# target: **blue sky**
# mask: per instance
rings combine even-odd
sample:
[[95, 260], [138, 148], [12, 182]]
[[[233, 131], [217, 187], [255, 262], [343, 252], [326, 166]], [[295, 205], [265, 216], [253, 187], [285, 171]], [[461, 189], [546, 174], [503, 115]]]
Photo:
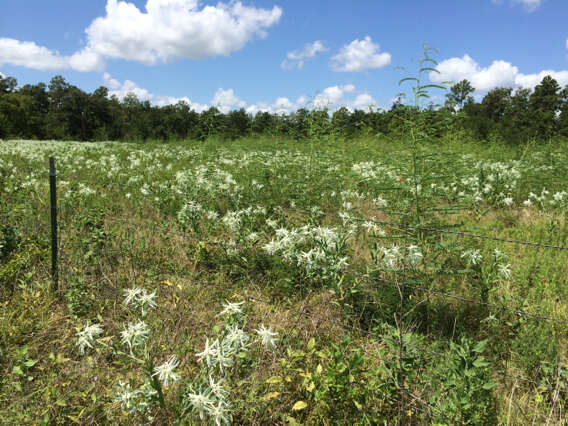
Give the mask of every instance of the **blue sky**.
[[545, 74], [552, 74], [563, 86], [568, 84], [568, 2], [564, 0], [406, 0], [394, 1], [368, 0], [340, 1], [252, 0], [217, 2], [193, 0], [56, 0], [52, 1], [21, 0], [5, 2], [0, 19], [0, 72], [17, 78], [20, 84], [46, 82], [59, 73], [72, 83], [89, 92], [104, 84], [119, 98], [131, 92], [158, 105], [184, 100], [198, 110], [214, 104], [224, 110], [243, 107], [252, 113], [261, 110], [284, 112], [303, 106], [311, 100], [317, 106], [365, 108], [370, 105], [387, 108], [400, 89], [397, 82], [403, 75], [398, 66], [414, 71], [424, 42], [438, 49], [439, 74], [434, 80], [459, 80], [466, 77], [476, 86], [478, 96], [497, 86], [534, 87]]

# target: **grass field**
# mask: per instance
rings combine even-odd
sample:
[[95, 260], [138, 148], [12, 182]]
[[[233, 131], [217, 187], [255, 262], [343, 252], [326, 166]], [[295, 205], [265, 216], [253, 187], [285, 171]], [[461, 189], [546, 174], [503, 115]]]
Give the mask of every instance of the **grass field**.
[[[567, 421], [568, 373], [566, 338], [568, 330], [567, 273], [568, 144], [514, 147], [451, 141], [433, 145], [374, 139], [295, 142], [271, 139], [249, 139], [228, 143], [219, 142], [155, 144], [0, 141], [0, 423], [13, 424], [317, 424], [559, 424]], [[52, 155], [58, 164], [59, 291], [52, 290], [48, 159]]]

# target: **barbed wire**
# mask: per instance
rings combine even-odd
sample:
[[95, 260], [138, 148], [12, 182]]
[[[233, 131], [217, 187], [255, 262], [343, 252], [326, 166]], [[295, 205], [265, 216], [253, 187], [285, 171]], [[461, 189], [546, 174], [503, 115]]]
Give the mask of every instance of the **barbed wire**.
[[[568, 247], [543, 243], [538, 243], [534, 242], [489, 236], [466, 231], [461, 231], [429, 227], [420, 225], [415, 225], [389, 221], [382, 221], [370, 218], [359, 218], [351, 216], [345, 219], [360, 222], [369, 222], [374, 224], [398, 228], [408, 230], [408, 229], [426, 231], [446, 234], [450, 234], [462, 236], [479, 239], [483, 239], [507, 243], [560, 250], [568, 250]], [[314, 214], [311, 211], [288, 206], [287, 210], [293, 210], [307, 214]], [[321, 212], [325, 215], [339, 218], [343, 220], [343, 218], [337, 213]]]

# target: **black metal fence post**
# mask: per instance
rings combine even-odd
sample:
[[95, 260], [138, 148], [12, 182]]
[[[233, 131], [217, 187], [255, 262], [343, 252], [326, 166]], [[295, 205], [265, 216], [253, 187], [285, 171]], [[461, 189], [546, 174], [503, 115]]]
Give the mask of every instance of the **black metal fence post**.
[[50, 195], [51, 217], [51, 244], [52, 266], [52, 271], [51, 269], [54, 290], [58, 291], [58, 246], [57, 223], [57, 204], [56, 181], [56, 177], [55, 158], [51, 157], [49, 158], [50, 172]]

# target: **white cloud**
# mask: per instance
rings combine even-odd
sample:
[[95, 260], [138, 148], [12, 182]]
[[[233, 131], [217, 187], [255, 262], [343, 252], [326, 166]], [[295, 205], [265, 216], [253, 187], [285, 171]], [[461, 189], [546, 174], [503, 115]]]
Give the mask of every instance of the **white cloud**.
[[211, 102], [211, 105], [217, 107], [221, 112], [226, 113], [233, 109], [238, 108], [245, 108], [247, 104], [236, 96], [233, 89], [224, 90], [220, 87], [215, 94]]
[[312, 43], [307, 43], [301, 51], [296, 50], [286, 53], [287, 59], [280, 64], [283, 69], [299, 69], [303, 68], [304, 63], [306, 59], [313, 58], [316, 54], [328, 51], [329, 49], [324, 46], [322, 42], [318, 40]]
[[557, 80], [561, 86], [568, 84], [568, 71], [564, 71], [544, 70], [535, 74], [524, 74], [520, 72], [517, 67], [508, 62], [500, 60], [496, 60], [488, 67], [482, 67], [467, 54], [460, 58], [453, 58], [440, 62], [436, 69], [441, 73], [430, 73], [430, 79], [434, 82], [440, 82], [447, 81], [458, 82], [464, 79], [469, 80], [475, 89], [482, 91], [487, 91], [497, 87], [519, 87], [534, 88], [546, 75], [550, 75]]
[[369, 94], [366, 92], [357, 95], [355, 99], [352, 104], [352, 106], [356, 109], [368, 110], [369, 108], [374, 107], [376, 108], [378, 105], [377, 101]]
[[117, 58], [137, 61], [147, 64], [170, 61], [183, 58], [198, 59], [229, 54], [240, 49], [255, 37], [266, 37], [265, 29], [277, 23], [282, 15], [282, 9], [276, 5], [271, 10], [245, 6], [239, 1], [221, 2], [214, 6], [201, 6], [199, 0], [147, 0], [145, 11], [141, 11], [133, 2], [118, 0], [107, 0], [105, 16], [96, 18], [86, 29], [87, 41], [86, 47], [70, 56], [62, 56], [57, 52], [31, 42], [0, 38], [0, 65], [9, 64], [40, 70], [59, 70], [71, 68], [82, 72], [103, 70], [105, 58]]
[[542, 0], [513, 0], [513, 3], [518, 3], [524, 6], [524, 7], [527, 11], [531, 12], [537, 9], [541, 5], [542, 1]]
[[342, 47], [338, 54], [332, 57], [331, 67], [334, 71], [343, 72], [359, 72], [366, 69], [377, 68], [381, 68], [391, 63], [391, 55], [388, 53], [380, 53], [380, 46], [372, 41], [371, 36], [367, 36], [362, 40], [357, 39]]
[[88, 47], [78, 52], [77, 52], [68, 58], [68, 62], [70, 67], [75, 70], [80, 72], [99, 71], [103, 70], [105, 67], [105, 63], [103, 57], [102, 57], [91, 49]]
[[343, 106], [351, 110], [358, 109], [367, 109], [371, 106], [377, 106], [377, 101], [366, 92], [358, 92], [353, 84], [331, 86], [325, 89], [310, 101], [307, 97], [303, 95], [297, 98], [295, 102], [286, 97], [279, 97], [273, 102], [262, 101], [252, 104], [248, 104], [237, 96], [233, 89], [218, 88], [209, 104], [202, 104], [191, 101], [188, 97], [175, 97], [154, 94], [130, 80], [121, 82], [114, 78], [106, 71], [103, 75], [104, 84], [109, 88], [109, 96], [116, 96], [119, 100], [123, 100], [130, 93], [134, 94], [139, 100], [148, 101], [154, 105], [159, 106], [172, 105], [184, 100], [194, 111], [201, 112], [211, 107], [217, 107], [223, 114], [235, 109], [244, 108], [248, 114], [254, 115], [259, 112], [267, 112], [277, 114], [288, 114], [302, 108], [327, 108], [331, 112]]
[[265, 29], [277, 23], [282, 15], [282, 9], [275, 5], [271, 10], [245, 6], [241, 2], [219, 3], [215, 6], [200, 6], [199, 0], [148, 0], [144, 11], [139, 10], [134, 3], [116, 0], [107, 0], [106, 15], [95, 19], [86, 30], [88, 42], [87, 48], [101, 56], [139, 61], [148, 65], [183, 58], [198, 59], [229, 54], [240, 49], [254, 37], [266, 37]]
[[[531, 12], [535, 11], [535, 10], [541, 6], [542, 2], [542, 0], [510, 0], [512, 4], [518, 4], [522, 5], [525, 9], [526, 11]], [[499, 4], [499, 5], [504, 3], [504, 0], [490, 0], [495, 4]]]
[[156, 95], [151, 93], [146, 89], [140, 87], [134, 82], [130, 80], [126, 80], [122, 83], [115, 79], [108, 73], [103, 73], [103, 79], [105, 83], [109, 88], [109, 96], [116, 96], [119, 100], [123, 100], [128, 94], [134, 94], [140, 100], [145, 101], [149, 101], [153, 104], [159, 106], [163, 106], [176, 104], [181, 101], [185, 102], [193, 109], [198, 112], [208, 109], [210, 105], [205, 105], [193, 102], [187, 97], [173, 97], [165, 95]]
[[314, 108], [324, 108], [326, 107], [330, 109], [339, 104], [343, 99], [344, 94], [353, 92], [355, 90], [355, 86], [351, 84], [341, 86], [332, 86], [327, 88], [323, 90], [323, 92], [315, 96], [312, 102]]
[[0, 38], [0, 66], [7, 64], [16, 65], [38, 70], [55, 70], [67, 68], [69, 67], [68, 59], [57, 52], [52, 51], [46, 48], [29, 41], [23, 41], [7, 38]]
[[536, 74], [520, 74], [516, 76], [515, 80], [516, 86], [524, 87], [533, 88], [541, 82], [544, 77], [549, 76], [553, 78], [558, 82], [560, 86], [566, 86], [568, 83], [568, 71], [544, 70]]

